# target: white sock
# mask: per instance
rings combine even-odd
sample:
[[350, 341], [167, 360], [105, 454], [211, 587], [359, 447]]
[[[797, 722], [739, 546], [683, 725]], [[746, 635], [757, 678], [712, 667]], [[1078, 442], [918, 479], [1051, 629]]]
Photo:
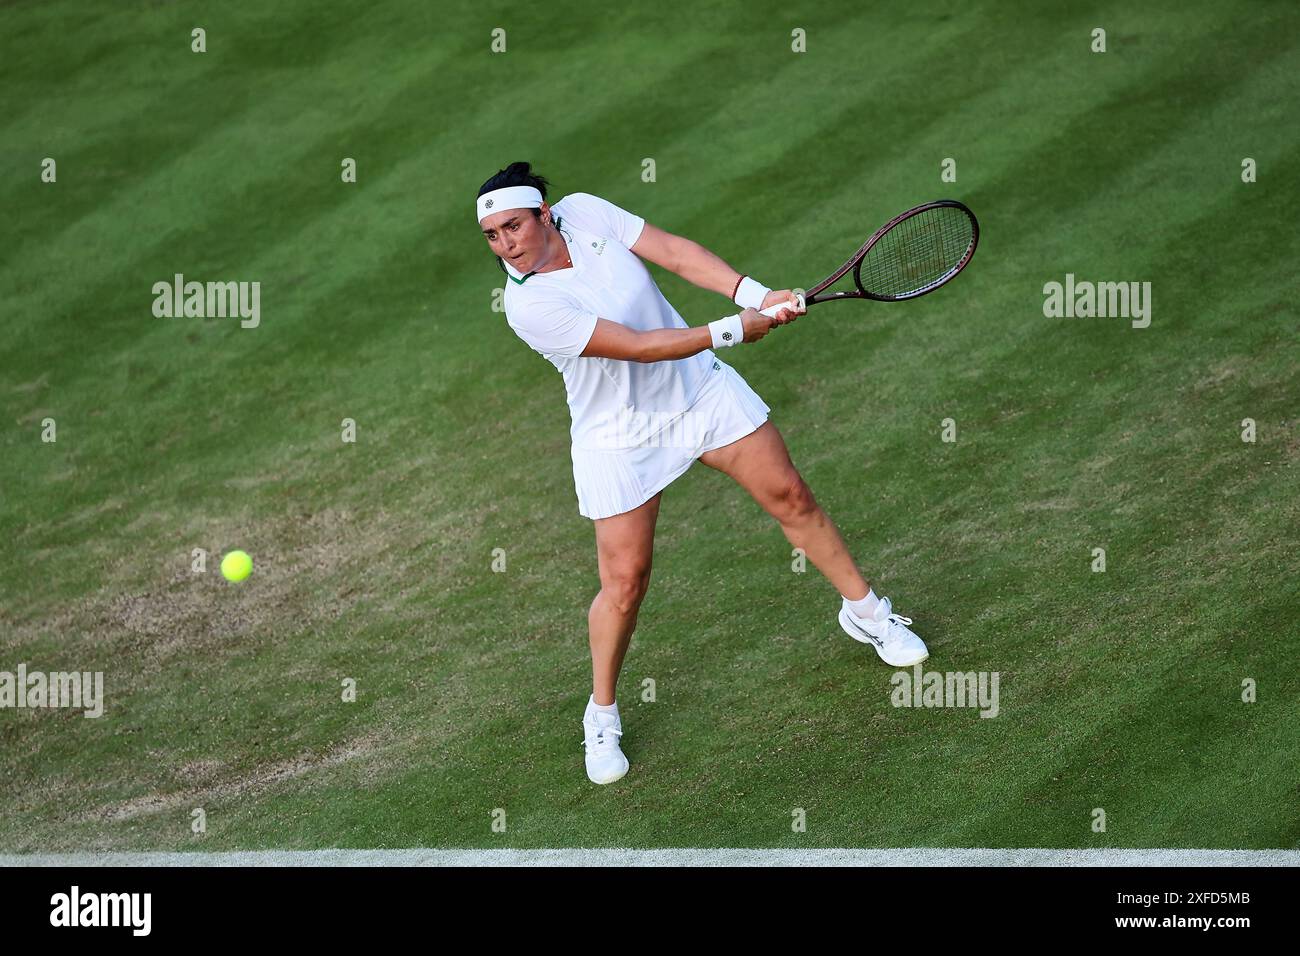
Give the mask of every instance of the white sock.
[[602, 713], [618, 716], [618, 710], [616, 701], [608, 705], [599, 705], [594, 700], [594, 694], [592, 694], [589, 701], [589, 709]]
[[869, 589], [868, 594], [862, 599], [852, 602], [842, 595], [848, 603], [849, 607], [856, 616], [862, 619], [871, 620], [880, 601], [875, 594], [873, 589]]

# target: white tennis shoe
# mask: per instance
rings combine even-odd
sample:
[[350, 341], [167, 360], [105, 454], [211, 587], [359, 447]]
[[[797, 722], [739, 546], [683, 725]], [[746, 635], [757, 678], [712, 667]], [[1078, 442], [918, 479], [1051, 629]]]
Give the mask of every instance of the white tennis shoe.
[[603, 713], [595, 710], [593, 702], [589, 702], [583, 721], [586, 772], [592, 783], [607, 784], [622, 778], [629, 770], [629, 762], [621, 750], [619, 739], [622, 735], [621, 718], [617, 715]]
[[928, 658], [928, 649], [922, 640], [908, 626], [912, 623], [911, 619], [893, 613], [889, 597], [880, 597], [873, 619], [860, 618], [850, 609], [848, 600], [844, 599], [839, 616], [839, 621], [844, 631], [855, 640], [872, 645], [880, 658], [890, 666], [905, 667], [920, 663]]

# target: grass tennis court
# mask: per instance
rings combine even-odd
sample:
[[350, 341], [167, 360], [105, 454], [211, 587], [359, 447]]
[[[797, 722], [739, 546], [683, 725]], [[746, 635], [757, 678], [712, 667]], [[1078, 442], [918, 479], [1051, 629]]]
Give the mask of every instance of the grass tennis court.
[[[910, 3], [893, 12], [840, 3], [805, 13], [768, 1], [733, 7], [382, 3], [367, 12], [296, 2], [258, 9], [50, 2], [0, 8], [0, 670], [103, 671], [105, 715], [0, 708], [0, 851], [448, 847], [1299, 847], [1300, 631], [1295, 180], [1300, 17], [1289, 3], [1098, 4], [1050, 12], [1037, 3]], [[604, 789], [583, 776], [580, 721], [590, 678], [585, 614], [598, 585], [591, 523], [575, 507], [563, 382], [491, 309], [503, 277], [477, 231], [470, 204], [482, 180], [514, 159], [528, 159], [564, 193], [594, 192], [782, 287], [810, 285], [840, 263], [881, 223], [910, 205], [951, 195], [976, 210], [983, 230], [974, 263], [950, 286], [910, 304], [830, 304], [726, 358], [766, 400], [798, 466], [874, 583], [911, 617], [932, 651], [926, 670], [1000, 673], [1000, 712], [891, 706], [891, 671], [835, 624], [840, 597], [813, 567], [797, 574], [780, 528], [725, 477], [699, 464], [664, 493], [652, 582], [618, 692], [632, 772]], [[261, 319], [155, 317], [153, 284], [188, 279], [261, 282]], [[1045, 283], [1151, 282], [1151, 322], [1044, 316]], [[666, 296], [693, 326], [735, 310], [727, 301], [652, 267]], [[229, 585], [215, 565], [233, 547], [253, 555], [253, 577]], [[207, 573], [191, 572], [192, 549], [209, 551]], [[507, 52], [491, 53], [492, 29], [507, 30]], [[807, 53], [791, 53], [791, 30], [806, 30]], [[206, 29], [206, 53], [190, 52], [193, 28]]]

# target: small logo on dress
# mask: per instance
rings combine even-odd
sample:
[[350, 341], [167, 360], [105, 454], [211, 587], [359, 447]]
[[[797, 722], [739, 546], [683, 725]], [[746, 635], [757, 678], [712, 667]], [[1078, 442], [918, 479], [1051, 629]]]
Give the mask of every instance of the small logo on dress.
[[595, 242], [591, 243], [592, 248], [596, 250], [596, 255], [601, 255], [606, 245], [607, 241], [606, 239], [601, 239], [599, 243]]
[[718, 371], [721, 367], [720, 363], [715, 361], [713, 365], [713, 369]]

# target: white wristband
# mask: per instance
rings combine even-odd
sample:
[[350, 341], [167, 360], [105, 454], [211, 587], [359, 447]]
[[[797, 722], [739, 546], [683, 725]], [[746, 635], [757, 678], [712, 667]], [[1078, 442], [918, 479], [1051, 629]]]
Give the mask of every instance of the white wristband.
[[765, 297], [772, 290], [746, 275], [739, 284], [733, 301], [743, 309], [748, 308], [761, 309]]
[[714, 321], [708, 324], [711, 335], [713, 348], [729, 347], [741, 344], [744, 334], [743, 323], [739, 315], [732, 315]]

